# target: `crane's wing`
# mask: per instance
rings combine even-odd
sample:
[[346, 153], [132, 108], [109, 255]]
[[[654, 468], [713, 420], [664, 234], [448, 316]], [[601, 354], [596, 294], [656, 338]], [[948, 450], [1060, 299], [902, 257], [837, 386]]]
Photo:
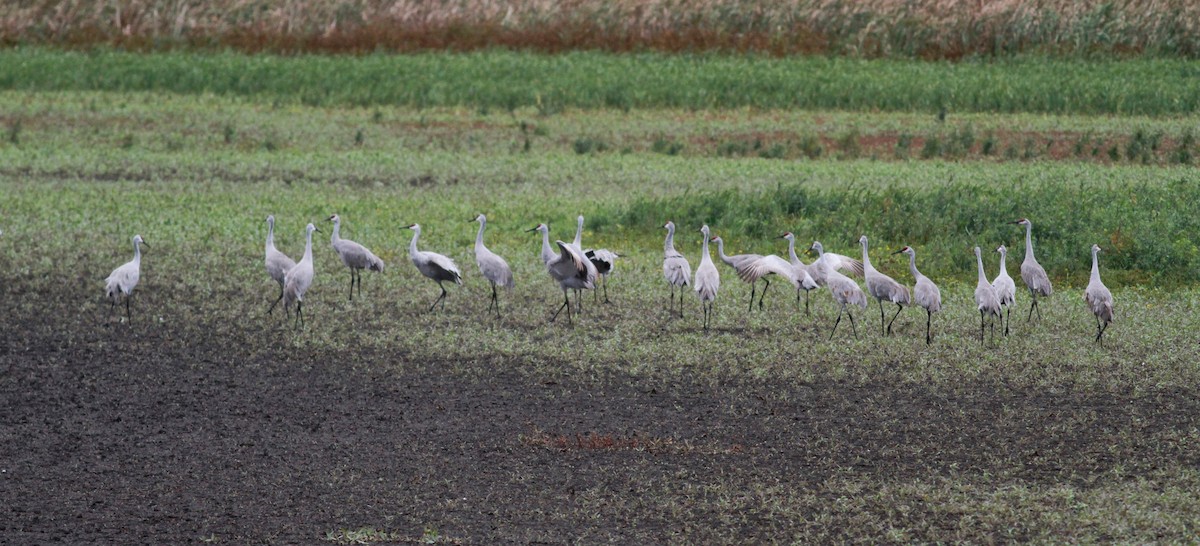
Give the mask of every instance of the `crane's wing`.
[[842, 270], [860, 277], [864, 276], [864, 269], [861, 261], [839, 254], [826, 252], [823, 255], [824, 264], [831, 270]]
[[738, 270], [738, 274], [741, 279], [746, 282], [752, 282], [768, 274], [776, 274], [786, 279], [798, 289], [800, 285], [795, 275], [795, 271], [789, 262], [775, 255], [767, 255], [748, 263], [742, 268]]
[[461, 272], [455, 262], [449, 257], [439, 254], [431, 252], [426, 252], [431, 264], [443, 270], [453, 277], [453, 281], [458, 284], [461, 284]]
[[568, 268], [569, 275], [576, 276], [582, 279], [588, 279], [589, 275], [588, 267], [589, 263], [573, 246], [560, 240], [556, 240], [556, 244], [560, 250], [558, 258], [550, 264], [556, 268], [563, 267]]

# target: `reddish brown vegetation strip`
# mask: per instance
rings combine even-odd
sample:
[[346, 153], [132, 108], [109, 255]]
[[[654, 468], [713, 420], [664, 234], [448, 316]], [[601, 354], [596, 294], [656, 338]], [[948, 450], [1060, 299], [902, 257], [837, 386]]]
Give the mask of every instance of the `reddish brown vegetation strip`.
[[232, 47], [244, 50], [347, 52], [438, 50], [468, 50], [505, 47], [552, 52], [585, 49], [617, 51], [751, 51], [775, 54], [841, 54], [952, 59], [967, 56], [1053, 51], [1080, 54], [1104, 53], [1131, 54], [1146, 52], [1194, 56], [1200, 52], [1196, 21], [1200, 21], [1200, 6], [1185, 0], [1168, 0], [1155, 3], [1053, 0], [1034, 3], [1011, 0], [989, 2], [921, 0], [910, 2], [871, 0], [856, 2], [771, 0], [751, 5], [731, 0], [682, 3], [660, 0], [609, 2], [600, 0], [495, 2], [491, 0], [455, 0], [436, 2], [393, 0], [378, 2], [320, 0], [263, 4], [241, 0], [183, 1], [166, 4], [137, 0], [113, 2], [79, 2], [71, 0], [36, 0], [6, 3], [0, 9], [0, 39], [7, 43], [118, 44], [128, 47], [160, 47], [170, 44]]

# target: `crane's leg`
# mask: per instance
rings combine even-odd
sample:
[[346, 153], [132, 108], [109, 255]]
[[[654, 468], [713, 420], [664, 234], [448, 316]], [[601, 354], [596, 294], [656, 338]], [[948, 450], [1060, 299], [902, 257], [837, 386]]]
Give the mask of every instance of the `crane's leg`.
[[706, 332], [709, 328], [709, 322], [710, 308], [708, 303], [702, 301], [703, 321], [703, 328]]
[[603, 276], [603, 284], [604, 294], [605, 300], [604, 298], [604, 303], [608, 304], [612, 304], [611, 303], [607, 294], [607, 274]]
[[284, 288], [282, 284], [280, 286], [280, 292], [279, 296], [272, 305], [269, 309], [268, 314], [272, 315], [274, 309], [280, 302], [283, 298], [284, 294]]
[[1107, 328], [1108, 322], [1105, 322], [1100, 330], [1099, 335], [1098, 333], [1097, 339], [1102, 346], [1103, 346], [1103, 341], [1102, 337]]
[[1006, 320], [1004, 330], [1004, 335], [1006, 338], [1009, 334], [1009, 326], [1011, 322], [1011, 305], [1005, 306], [1006, 313]]
[[294, 328], [302, 328], [304, 324], [303, 314], [302, 309], [302, 301], [297, 301], [297, 313], [296, 318], [294, 324]]
[[884, 326], [885, 322], [885, 317], [882, 305], [882, 299], [876, 299], [879, 305], [881, 320], [881, 336], [886, 334]]
[[[1031, 296], [1031, 305], [1029, 310], [1029, 314], [1027, 318], [1027, 322], [1031, 321], [1034, 311], [1037, 306], [1037, 299], [1036, 294], [1031, 288], [1030, 292]], [[1040, 310], [1039, 315], [1040, 317]]]
[[500, 307], [498, 301], [498, 296], [496, 284], [493, 281], [492, 286], [492, 305], [489, 306], [489, 311], [494, 305], [496, 312], [497, 318], [501, 317]]
[[349, 297], [349, 301], [353, 301], [354, 289], [354, 272], [353, 268], [349, 268], [350, 276]]
[[765, 298], [765, 294], [770, 285], [769, 280], [764, 276], [763, 280], [765, 284], [764, 289], [761, 293], [759, 299], [759, 310], [761, 311], [763, 308], [763, 298]]
[[811, 315], [810, 310], [810, 290], [805, 290], [805, 311], [806, 315]]
[[554, 322], [565, 307], [567, 311], [569, 320], [570, 320], [570, 313], [571, 315], [570, 305], [567, 288], [563, 288], [564, 298], [564, 302], [558, 309], [555, 313], [550, 320], [550, 322]]
[[995, 325], [995, 316], [989, 316], [989, 332], [991, 341], [994, 343]]
[[828, 340], [831, 340], [833, 336], [836, 331], [836, 329], [840, 323], [841, 318], [845, 311], [845, 305], [842, 305], [839, 311], [839, 314], [832, 329]]
[[754, 301], [756, 294], [756, 288], [757, 282], [752, 283], [752, 291], [750, 297], [750, 299], [748, 311], [753, 311], [753, 307]]
[[125, 297], [125, 304], [127, 315], [127, 319], [131, 324], [131, 310], [130, 308], [131, 302], [130, 302], [132, 294], [127, 294]]
[[892, 325], [898, 316], [898, 314], [902, 311], [903, 307], [899, 304], [896, 304], [898, 308], [892, 319], [888, 322], [887, 329], [887, 335], [891, 336], [892, 330]]
[[927, 346], [931, 344], [931, 317], [932, 313], [927, 308], [927, 334], [926, 338], [927, 342]]
[[358, 289], [358, 294], [361, 300], [361, 283], [362, 275], [361, 270], [357, 270], [356, 276]]
[[981, 323], [980, 330], [980, 342], [982, 345], [984, 338], [984, 311], [980, 310]]
[[683, 290], [680, 286], [679, 303], [679, 317], [682, 319], [684, 315], [683, 312], [684, 301], [683, 296]]
[[852, 312], [849, 310], [847, 310], [847, 315], [849, 318], [851, 322], [852, 328], [852, 333], [853, 333], [856, 340], [858, 339], [857, 336], [856, 327]]

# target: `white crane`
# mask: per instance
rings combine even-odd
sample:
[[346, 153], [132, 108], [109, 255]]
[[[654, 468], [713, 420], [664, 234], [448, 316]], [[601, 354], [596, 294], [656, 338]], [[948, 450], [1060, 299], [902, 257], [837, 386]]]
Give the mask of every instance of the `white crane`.
[[1032, 318], [1035, 308], [1040, 320], [1041, 316], [1037, 300], [1039, 296], [1046, 297], [1053, 293], [1052, 285], [1045, 271], [1035, 259], [1031, 236], [1032, 224], [1026, 217], [1011, 223], [1018, 225], [1024, 225], [1026, 229], [1025, 254], [1020, 270], [1021, 278], [1029, 289], [1031, 296], [1031, 305], [1027, 322]]
[[497, 285], [502, 286], [510, 291], [514, 285], [513, 274], [508, 264], [503, 258], [489, 250], [483, 243], [483, 236], [486, 225], [486, 218], [484, 214], [479, 214], [474, 221], [480, 223], [474, 247], [477, 264], [482, 276], [490, 282], [492, 289], [491, 301], [488, 311], [494, 306], [498, 318], [500, 314], [497, 291]]
[[809, 292], [820, 287], [813, 277], [810, 270], [811, 266], [802, 262], [797, 255], [795, 251], [795, 235], [789, 231], [779, 237], [788, 241], [788, 248], [789, 260], [794, 270], [794, 277], [798, 280], [797, 291], [797, 305], [799, 304], [800, 290], [805, 291], [805, 309], [807, 315], [809, 312]]
[[[588, 260], [591, 268], [595, 270], [597, 276], [602, 278], [605, 303], [611, 303], [607, 295], [607, 276], [611, 273], [616, 259], [620, 255], [607, 249], [584, 249], [581, 245], [581, 241], [584, 222], [584, 217], [580, 214], [577, 218], [577, 230], [572, 245], [576, 251], [582, 254]], [[579, 304], [581, 310], [581, 301], [577, 300], [577, 304]]]
[[1015, 282], [1008, 273], [1006, 267], [1007, 248], [1001, 244], [996, 250], [1000, 255], [1000, 269], [998, 275], [992, 282], [993, 289], [995, 289], [1001, 305], [1004, 309], [1006, 317], [1001, 322], [1005, 322], [1004, 333], [1006, 337], [1009, 333], [1009, 326], [1011, 319], [1011, 308], [1015, 306]]
[[[713, 307], [719, 288], [720, 282], [719, 273], [711, 257], [708, 245], [710, 238], [709, 227], [705, 224], [700, 231], [703, 235], [701, 261], [695, 272], [694, 289], [701, 302], [704, 315], [703, 320], [704, 330], [709, 329]], [[673, 224], [668, 223], [669, 229], [673, 230]], [[682, 290], [680, 296], [682, 301]], [[667, 239], [670, 241], [670, 234]]]
[[762, 295], [759, 299], [759, 310], [763, 307], [763, 299], [771, 281], [765, 277], [770, 273], [779, 273], [789, 278], [791, 282], [795, 283], [790, 266], [785, 269], [786, 273], [777, 271], [776, 263], [768, 262], [762, 265], [771, 265], [769, 269], [765, 267], [754, 267], [757, 262], [762, 259], [763, 255], [753, 254], [726, 255], [723, 249], [723, 240], [720, 236], [710, 239], [717, 244], [719, 257], [726, 264], [733, 268], [738, 277], [744, 282], [751, 284], [752, 288], [749, 304], [749, 310], [753, 311], [757, 281], [761, 278], [765, 283]]
[[105, 289], [106, 297], [111, 302], [110, 311], [114, 309], [119, 299], [124, 299], [127, 315], [127, 320], [131, 321], [130, 299], [133, 291], [140, 279], [141, 244], [148, 246], [140, 235], [134, 235], [132, 239], [134, 250], [134, 256], [132, 260], [114, 269], [106, 279]]
[[881, 315], [881, 335], [884, 334], [884, 314], [882, 303], [885, 299], [897, 305], [897, 310], [891, 321], [887, 323], [886, 335], [891, 335], [891, 327], [903, 307], [911, 303], [911, 296], [908, 288], [891, 278], [879, 272], [873, 268], [869, 260], [868, 249], [868, 238], [863, 234], [859, 240], [862, 247], [864, 276], [868, 293], [878, 301]]
[[985, 316], [991, 316], [991, 333], [994, 341], [994, 323], [996, 317], [1001, 317], [1000, 308], [1000, 300], [995, 290], [987, 278], [984, 270], [980, 248], [976, 245], [974, 252], [977, 258], [978, 268], [978, 281], [974, 296], [981, 317], [980, 340], [982, 345], [984, 338], [984, 326]]
[[671, 289], [671, 298], [669, 304], [669, 309], [674, 310], [675, 289], [679, 286], [679, 317], [683, 317], [683, 288], [689, 285], [691, 274], [691, 267], [688, 261], [682, 254], [675, 250], [673, 239], [676, 227], [673, 222], [669, 221], [663, 226], [667, 231], [664, 246], [663, 274]]
[[444, 302], [447, 295], [443, 282], [450, 281], [458, 285], [462, 284], [461, 272], [453, 260], [441, 254], [418, 250], [417, 244], [421, 231], [420, 225], [415, 223], [406, 227], [414, 232], [409, 248], [410, 258], [420, 273], [437, 282], [441, 291], [439, 296], [430, 307], [428, 311], [432, 311], [440, 301], [444, 310]]
[[306, 227], [306, 244], [304, 253], [301, 261], [288, 271], [285, 276], [283, 305], [286, 311], [290, 310], [291, 303], [295, 301], [297, 317], [294, 325], [298, 327], [303, 326], [304, 322], [302, 309], [303, 297], [313, 281], [314, 273], [312, 251], [312, 235], [314, 231], [320, 231], [310, 222]]
[[285, 279], [286, 272], [297, 264], [292, 259], [276, 249], [273, 234], [275, 219], [273, 215], [268, 215], [267, 220], [268, 229], [265, 247], [265, 267], [268, 274], [280, 287], [280, 294], [270, 308], [268, 314], [272, 314], [274, 309], [283, 298]]
[[[834, 334], [843, 314], [849, 316], [852, 326], [852, 331], [857, 340], [856, 328], [852, 314], [847, 308], [848, 305], [856, 305], [865, 311], [868, 305], [868, 301], [865, 295], [855, 281], [840, 273], [836, 268], [832, 268], [822, 265], [825, 275], [826, 286], [835, 300], [839, 305], [839, 314], [831, 332], [829, 339], [831, 340]], [[822, 257], [830, 255], [824, 253], [822, 244], [818, 241], [814, 241], [809, 249], [816, 252]], [[822, 259], [818, 259], [817, 264], [822, 263]]]
[[542, 236], [542, 242], [541, 257], [547, 268], [547, 272], [563, 291], [564, 297], [564, 302], [549, 321], [554, 322], [564, 308], [567, 310], [569, 323], [572, 323], [568, 290], [594, 289], [596, 276], [594, 267], [588, 267], [589, 261], [571, 245], [559, 240], [555, 242], [558, 249], [557, 254], [552, 248], [548, 239], [548, 225], [540, 223], [526, 232], [539, 232]]
[[913, 292], [913, 299], [916, 304], [927, 311], [927, 333], [926, 337], [927, 345], [931, 343], [931, 320], [932, 314], [941, 311], [941, 297], [939, 288], [926, 276], [917, 269], [915, 262], [915, 250], [907, 245], [893, 254], [907, 254], [910, 260], [910, 271], [915, 280]]
[[1102, 335], [1106, 331], [1108, 324], [1112, 322], [1114, 317], [1113, 310], [1113, 296], [1101, 280], [1098, 265], [1098, 254], [1102, 249], [1097, 245], [1093, 244], [1091, 248], [1092, 258], [1092, 266], [1089, 283], [1084, 291], [1084, 298], [1090, 309], [1097, 319], [1097, 334], [1095, 341], [1102, 343]]
[[350, 270], [351, 276], [350, 293], [349, 300], [353, 300], [355, 282], [357, 278], [359, 294], [361, 298], [361, 270], [366, 269], [379, 272], [384, 271], [384, 262], [364, 246], [353, 241], [340, 238], [340, 218], [337, 214], [333, 214], [327, 220], [333, 222], [333, 229], [331, 237], [331, 246], [339, 255], [343, 263]]

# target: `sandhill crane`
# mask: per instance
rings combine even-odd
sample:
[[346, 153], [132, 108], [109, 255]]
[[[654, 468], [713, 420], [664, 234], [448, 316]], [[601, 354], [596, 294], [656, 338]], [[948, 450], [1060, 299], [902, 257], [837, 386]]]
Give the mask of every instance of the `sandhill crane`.
[[992, 285], [995, 290], [1006, 315], [1002, 322], [1005, 322], [1004, 335], [1007, 336], [1009, 332], [1009, 326], [1011, 319], [1011, 308], [1015, 306], [1015, 282], [1008, 273], [1006, 267], [1007, 248], [1001, 244], [996, 250], [1000, 255], [1000, 270], [996, 278], [992, 281]]
[[941, 298], [940, 291], [934, 283], [917, 269], [915, 262], [915, 250], [907, 245], [893, 254], [907, 254], [910, 260], [910, 271], [915, 280], [913, 292], [913, 301], [927, 311], [927, 333], [926, 337], [927, 345], [931, 343], [931, 320], [932, 314], [941, 311]]
[[1097, 319], [1097, 334], [1095, 341], [1102, 343], [1102, 335], [1107, 330], [1107, 325], [1113, 321], [1113, 296], [1101, 280], [1098, 265], [1098, 254], [1102, 249], [1097, 245], [1093, 244], [1091, 248], [1092, 258], [1092, 266], [1089, 283], [1084, 293], [1084, 298], [1090, 309]]
[[683, 317], [683, 287], [688, 286], [690, 282], [691, 268], [686, 258], [674, 248], [673, 238], [676, 228], [673, 222], [669, 221], [663, 226], [667, 231], [664, 246], [664, 255], [663, 270], [664, 276], [670, 286], [671, 292], [671, 298], [668, 307], [673, 310], [676, 286], [680, 288], [679, 307], [679, 317]]
[[355, 282], [357, 278], [359, 294], [361, 298], [361, 270], [366, 269], [379, 272], [384, 271], [384, 262], [364, 246], [353, 241], [340, 238], [340, 218], [337, 214], [333, 214], [327, 220], [334, 223], [331, 238], [331, 246], [338, 254], [350, 271], [351, 279], [349, 300], [353, 300]]
[[300, 262], [290, 269], [285, 276], [283, 305], [286, 312], [290, 307], [291, 303], [295, 301], [297, 317], [294, 325], [298, 327], [303, 326], [304, 322], [302, 309], [303, 297], [313, 281], [314, 275], [312, 251], [312, 235], [314, 231], [320, 231], [310, 222], [306, 227], [306, 244], [304, 253]]
[[269, 309], [268, 314], [272, 314], [274, 309], [283, 298], [284, 285], [286, 272], [296, 265], [292, 259], [276, 249], [273, 234], [275, 220], [273, 215], [267, 216], [267, 223], [268, 229], [265, 247], [265, 266], [268, 274], [280, 287], [280, 292], [279, 296]]
[[862, 247], [864, 276], [868, 292], [871, 296], [876, 298], [879, 303], [881, 318], [881, 335], [884, 335], [884, 314], [882, 303], [885, 299], [897, 305], [897, 310], [891, 321], [887, 323], [886, 335], [891, 335], [891, 327], [903, 307], [911, 303], [911, 296], [908, 288], [891, 278], [875, 270], [870, 263], [868, 252], [868, 238], [863, 234], [859, 240]]
[[[765, 283], [762, 295], [759, 299], [759, 310], [763, 307], [763, 299], [771, 281], [764, 275], [777, 272], [751, 268], [755, 263], [762, 259], [762, 255], [754, 254], [726, 255], [723, 249], [723, 241], [720, 236], [710, 239], [717, 244], [719, 257], [725, 263], [734, 269], [739, 278], [744, 282], [751, 284], [752, 288], [749, 304], [749, 310], [752, 311], [754, 307], [754, 298], [756, 294], [756, 282], [761, 278]], [[789, 267], [786, 275], [790, 281], [795, 282]]]
[[[719, 289], [720, 279], [719, 273], [711, 257], [708, 244], [710, 240], [709, 226], [705, 225], [700, 230], [704, 237], [702, 243], [702, 254], [701, 261], [695, 273], [694, 289], [702, 305], [703, 315], [703, 326], [705, 330], [709, 328], [715, 300]], [[668, 222], [669, 228], [673, 230], [673, 225]]]
[[541, 233], [543, 241], [541, 256], [547, 268], [548, 274], [558, 283], [564, 294], [564, 302], [549, 321], [554, 322], [564, 308], [568, 311], [568, 321], [572, 323], [568, 290], [593, 289], [596, 278], [595, 269], [588, 267], [589, 261], [577, 251], [574, 246], [557, 239], [555, 244], [559, 250], [557, 254], [552, 248], [548, 239], [548, 227], [544, 224], [540, 223], [526, 232], [537, 232]]
[[1025, 254], [1020, 270], [1021, 278], [1029, 289], [1031, 296], [1031, 305], [1027, 322], [1032, 318], [1035, 308], [1040, 320], [1041, 316], [1037, 300], [1039, 296], [1046, 297], [1051, 295], [1053, 291], [1051, 283], [1045, 271], [1035, 259], [1031, 236], [1032, 224], [1026, 217], [1011, 223], [1018, 225], [1024, 225], [1026, 229]]
[[[577, 218], [577, 229], [574, 240], [571, 244], [577, 253], [585, 257], [586, 266], [589, 270], [589, 275], [597, 281], [599, 280], [599, 272], [596, 264], [585, 256], [585, 251], [581, 245], [581, 241], [584, 222], [584, 217], [580, 214]], [[577, 298], [576, 305], [578, 311], [582, 313], [582, 304], [581, 289], [576, 289]]]
[[494, 305], [498, 318], [500, 314], [497, 292], [497, 285], [502, 286], [510, 291], [514, 285], [512, 271], [505, 260], [488, 249], [483, 242], [483, 236], [486, 225], [486, 218], [484, 214], [479, 214], [474, 221], [480, 223], [474, 247], [477, 264], [482, 276], [490, 282], [492, 289], [491, 302], [488, 309], [489, 312]]
[[437, 282], [441, 291], [439, 296], [430, 307], [428, 311], [432, 311], [440, 301], [444, 310], [444, 301], [448, 294], [444, 287], [443, 282], [450, 281], [458, 285], [462, 284], [461, 272], [453, 260], [441, 254], [418, 250], [417, 245], [418, 239], [421, 233], [421, 228], [419, 224], [412, 224], [406, 227], [414, 232], [409, 248], [410, 258], [418, 270], [425, 276]]
[[984, 338], [984, 324], [985, 316], [991, 315], [991, 333], [994, 341], [994, 322], [996, 317], [1001, 317], [1000, 310], [1000, 301], [996, 291], [988, 280], [984, 271], [980, 248], [976, 246], [974, 252], [977, 258], [978, 268], [978, 281], [974, 296], [981, 317], [980, 340], [982, 345]]
[[795, 251], [795, 235], [791, 232], [787, 232], [779, 237], [788, 241], [788, 248], [789, 260], [794, 270], [794, 276], [798, 282], [797, 289], [797, 304], [798, 306], [800, 295], [800, 290], [805, 291], [805, 310], [807, 315], [809, 312], [809, 292], [820, 287], [820, 286], [811, 275], [810, 266], [802, 262], [797, 255]]
[[826, 275], [828, 270], [841, 270], [860, 277], [864, 275], [863, 263], [858, 260], [839, 254], [824, 251], [823, 247], [819, 241], [815, 241], [808, 250], [818, 252], [818, 259], [811, 264], [808, 269], [810, 275], [819, 286], [827, 286]]
[[[607, 278], [612, 271], [615, 265], [615, 261], [620, 255], [608, 249], [584, 249], [581, 245], [581, 241], [584, 222], [584, 217], [580, 214], [577, 218], [577, 231], [572, 244], [576, 251], [580, 252], [591, 264], [602, 281], [605, 303], [611, 303], [607, 295]], [[599, 294], [595, 293], [598, 299]]]
[[127, 320], [131, 321], [130, 299], [133, 291], [140, 279], [140, 264], [141, 256], [140, 245], [148, 246], [140, 235], [134, 235], [132, 239], [134, 250], [134, 256], [132, 260], [114, 269], [106, 279], [105, 289], [106, 297], [111, 302], [110, 311], [114, 309], [119, 299], [124, 298], [127, 315]]
[[[825, 267], [823, 264], [822, 269], [824, 269], [826, 286], [839, 306], [839, 314], [831, 331], [829, 339], [831, 340], [834, 334], [843, 314], [849, 316], [852, 326], [852, 331], [857, 340], [856, 329], [852, 313], [847, 309], [847, 305], [857, 305], [865, 311], [868, 305], [868, 301], [865, 295], [855, 281], [842, 274], [835, 268]], [[814, 241], [809, 250], [817, 252], [819, 256], [828, 256], [824, 252], [820, 242]], [[820, 259], [814, 263], [822, 263]]]

